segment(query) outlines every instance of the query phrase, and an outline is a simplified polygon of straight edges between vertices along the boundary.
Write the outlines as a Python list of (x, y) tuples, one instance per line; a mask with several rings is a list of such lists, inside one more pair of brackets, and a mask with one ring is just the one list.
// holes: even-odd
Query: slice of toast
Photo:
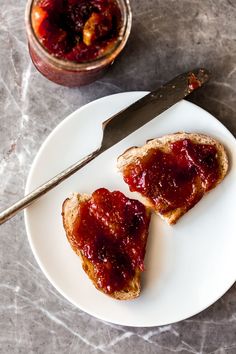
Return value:
[[(186, 133), (182, 132), (168, 135), (148, 141), (143, 147), (132, 147), (119, 156), (117, 162), (117, 166), (119, 170), (123, 175), (125, 181), (129, 186), (131, 191), (137, 192), (142, 196), (142, 200), (146, 206), (151, 208), (170, 224), (175, 224), (179, 218), (195, 205), (203, 196), (206, 193), (222, 181), (227, 173), (228, 167), (228, 160), (226, 152), (222, 144), (213, 138), (206, 135), (194, 133)], [(170, 202), (161, 196), (160, 189), (158, 185), (159, 181), (154, 181), (148, 193), (143, 192), (144, 188), (139, 188), (140, 183), (145, 183), (146, 176), (154, 166), (148, 167), (145, 175), (140, 172), (140, 166), (145, 166), (147, 157), (155, 154), (159, 151), (165, 154), (173, 153), (171, 148), (175, 143), (187, 140), (194, 144), (205, 145), (217, 152), (214, 156), (215, 161), (211, 162), (217, 167), (217, 177), (212, 185), (206, 182), (199, 171), (198, 165), (198, 161), (194, 161), (192, 169), (188, 170), (191, 174), (194, 168), (197, 174), (193, 180), (190, 198), (185, 200), (180, 204), (172, 207)], [(176, 189), (171, 187), (171, 197), (173, 200), (175, 192), (179, 196), (180, 190), (177, 185)], [(136, 185), (132, 185), (129, 181), (132, 172), (132, 178), (135, 177)], [(180, 157), (176, 156), (176, 159), (179, 171), (183, 173), (179, 167), (180, 161)], [(208, 167), (208, 173), (210, 177), (212, 172), (210, 167)], [(166, 179), (171, 177), (166, 173)], [(175, 164), (169, 168), (175, 168)], [(171, 183), (172, 181), (167, 182)]]
[[(140, 295), (140, 283), (143, 259), (140, 264), (133, 265), (132, 257), (126, 254), (125, 248), (120, 247), (120, 242), (125, 244), (126, 239), (130, 238), (129, 242), (132, 243), (133, 236), (135, 245), (136, 240), (142, 247), (142, 254), (144, 259), (146, 243), (148, 235), (148, 228), (150, 220), (150, 212), (138, 201), (127, 198), (120, 192), (112, 192), (127, 200), (127, 204), (132, 203), (143, 215), (138, 216), (141, 223), (137, 228), (136, 236), (126, 231), (134, 226), (136, 218), (131, 215), (130, 219), (125, 219), (126, 230), (122, 235), (119, 235), (119, 224), (124, 220), (119, 219), (117, 224), (117, 214), (121, 219), (122, 215), (122, 204), (119, 211), (109, 200), (109, 206), (103, 204), (104, 200), (97, 198), (96, 192), (104, 190), (108, 198), (112, 193), (103, 188), (94, 192), (91, 196), (78, 194), (74, 193), (72, 197), (65, 200), (63, 204), (62, 211), (63, 223), (67, 238), (72, 248), (81, 259), (83, 268), (97, 289), (114, 298), (120, 300), (134, 299)], [(112, 279), (112, 275), (120, 277), (124, 273), (133, 275), (126, 280), (122, 280), (122, 289), (116, 286), (114, 291), (101, 284), (101, 277), (99, 278), (98, 268), (105, 270)], [(104, 257), (97, 258), (97, 256), (91, 258), (88, 249), (88, 245), (93, 241), (92, 237), (96, 240), (101, 239), (98, 243), (98, 247), (95, 251), (99, 254), (104, 254), (108, 255), (108, 260)], [(116, 264), (113, 259), (125, 260), (124, 264), (118, 269), (112, 269)], [(89, 224), (85, 225), (85, 211), (84, 206), (89, 207)], [(109, 242), (107, 243), (100, 242), (103, 236)], [(96, 235), (91, 227), (91, 225), (96, 225)], [(88, 236), (91, 241), (80, 241)], [(124, 266), (128, 269), (122, 273), (122, 268), (124, 271)], [(109, 216), (108, 209), (113, 211)], [(111, 253), (114, 249), (114, 254)]]

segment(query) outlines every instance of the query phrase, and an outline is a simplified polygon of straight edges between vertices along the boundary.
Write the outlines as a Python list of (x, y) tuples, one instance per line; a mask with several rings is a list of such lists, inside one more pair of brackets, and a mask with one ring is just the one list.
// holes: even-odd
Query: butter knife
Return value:
[(0, 213), (0, 224), (2, 224), (21, 210), (28, 206), (36, 200), (83, 167), (96, 157), (126, 137), (130, 134), (144, 125), (179, 101), (187, 96), (192, 92), (200, 87), (209, 80), (209, 72), (205, 69), (198, 69), (180, 75), (156, 90), (146, 95), (125, 109), (108, 119), (102, 123), (103, 132), (103, 136), (101, 144), (99, 148), (87, 156), (77, 162), (42, 185), (37, 188), (20, 200), (5, 210)]

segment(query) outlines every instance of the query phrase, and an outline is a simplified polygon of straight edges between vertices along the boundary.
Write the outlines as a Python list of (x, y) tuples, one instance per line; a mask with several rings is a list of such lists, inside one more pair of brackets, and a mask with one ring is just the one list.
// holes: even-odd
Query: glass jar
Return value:
[(114, 44), (111, 49), (103, 55), (91, 61), (79, 63), (73, 61), (65, 60), (57, 58), (48, 52), (43, 46), (35, 34), (32, 25), (32, 16), (31, 18), (32, 7), (37, 4), (37, 0), (28, 0), (25, 14), (26, 28), (28, 40), (29, 52), (32, 60), (35, 66), (41, 74), (42, 74), (48, 79), (58, 84), (66, 86), (80, 86), (88, 84), (96, 80), (101, 77), (123, 49), (129, 36), (131, 28), (132, 17), (129, 0), (116, 0), (117, 3), (121, 12), (121, 22), (120, 29)]

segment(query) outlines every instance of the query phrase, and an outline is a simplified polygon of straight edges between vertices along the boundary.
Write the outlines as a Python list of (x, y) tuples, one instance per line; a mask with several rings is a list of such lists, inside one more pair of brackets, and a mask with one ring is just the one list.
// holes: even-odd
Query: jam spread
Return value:
[(185, 207), (190, 208), (199, 201), (205, 192), (213, 188), (218, 180), (220, 171), (216, 147), (212, 145), (202, 144), (194, 144), (188, 139), (183, 139), (170, 144), (170, 152), (165, 152), (160, 149), (150, 149), (146, 155), (137, 159), (136, 164), (129, 164), (124, 171), (124, 180), (129, 186), (131, 191), (135, 191), (140, 192), (143, 196), (147, 197), (150, 201), (160, 212), (165, 213), (180, 207)]
[(196, 89), (200, 87), (201, 87), (202, 84), (201, 83), (197, 78), (194, 73), (191, 73), (188, 78), (188, 88), (189, 92), (191, 92)]
[(72, 61), (80, 63), (90, 61), (102, 56), (113, 48), (119, 34), (121, 18), (121, 13), (116, 0), (36, 0), (32, 8), (31, 18), (34, 31), (39, 41), (49, 53), (60, 59)]
[(90, 199), (81, 203), (76, 221), (73, 226), (73, 231), (74, 245), (80, 249), (83, 255), (93, 264), (98, 287), (107, 293), (112, 293), (124, 289), (135, 274), (135, 269), (144, 270), (144, 259), (146, 242), (150, 217), (147, 213), (145, 207), (139, 201), (127, 198), (120, 191), (110, 192), (106, 188), (102, 188), (95, 191)]

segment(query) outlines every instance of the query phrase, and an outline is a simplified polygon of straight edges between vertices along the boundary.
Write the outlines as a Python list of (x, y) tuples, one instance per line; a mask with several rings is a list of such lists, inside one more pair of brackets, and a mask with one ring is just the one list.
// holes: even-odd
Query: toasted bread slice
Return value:
[[(227, 173), (228, 167), (228, 160), (226, 152), (222, 144), (213, 138), (203, 134), (181, 132), (164, 136), (163, 137), (150, 140), (142, 147), (132, 147), (126, 151), (120, 156), (118, 157), (117, 166), (119, 170), (125, 178), (126, 171), (128, 171), (130, 166), (137, 166), (139, 162), (144, 160), (147, 155), (152, 151), (160, 150), (160, 151), (168, 154), (171, 150), (170, 148), (173, 143), (183, 140), (188, 139), (194, 144), (200, 144), (209, 145), (216, 148), (216, 158), (219, 170), (217, 179), (211, 187), (209, 188), (199, 176), (196, 177), (194, 183), (192, 193), (194, 197), (192, 201), (188, 203), (184, 203), (175, 208), (169, 208), (169, 210), (164, 210), (161, 203), (155, 203), (153, 199), (159, 195), (144, 195), (141, 191), (142, 200), (146, 206), (151, 208), (170, 224), (175, 224), (179, 218), (195, 205), (202, 197), (206, 193), (222, 181)], [(137, 188), (137, 190), (130, 188), (134, 191), (140, 192)]]
[[(88, 202), (92, 200), (93, 196), (83, 195), (74, 193), (71, 198), (66, 199), (63, 204), (62, 211), (63, 223), (67, 238), (72, 248), (81, 259), (83, 268), (97, 289), (110, 296), (118, 300), (126, 300), (133, 299), (139, 296), (140, 292), (140, 287), (141, 271), (140, 267), (136, 267), (133, 271), (133, 277), (126, 282), (124, 287), (111, 292), (107, 291), (107, 289), (102, 287), (98, 279), (96, 265), (96, 261), (95, 263), (85, 255), (84, 249), (78, 245), (78, 237), (80, 237), (79, 232), (75, 232), (75, 230), (82, 221), (83, 223), (81, 212), (81, 206), (84, 202)], [(139, 236), (143, 241), (143, 255), (145, 254), (145, 250), (148, 233), (148, 227), (150, 220), (150, 213), (140, 202), (132, 200), (136, 203), (139, 203), (142, 207), (144, 211), (143, 217), (146, 218), (146, 223), (141, 234)], [(101, 231), (108, 227), (112, 228), (113, 227), (112, 223), (107, 225), (107, 219), (109, 221), (109, 217), (105, 220), (107, 214), (105, 213), (104, 220), (100, 217), (97, 218), (101, 224)], [(108, 237), (114, 237), (119, 238), (119, 235), (115, 234)], [(92, 202), (96, 204), (96, 201)], [(96, 218), (95, 213), (94, 216)], [(130, 268), (131, 264), (129, 264)]]

